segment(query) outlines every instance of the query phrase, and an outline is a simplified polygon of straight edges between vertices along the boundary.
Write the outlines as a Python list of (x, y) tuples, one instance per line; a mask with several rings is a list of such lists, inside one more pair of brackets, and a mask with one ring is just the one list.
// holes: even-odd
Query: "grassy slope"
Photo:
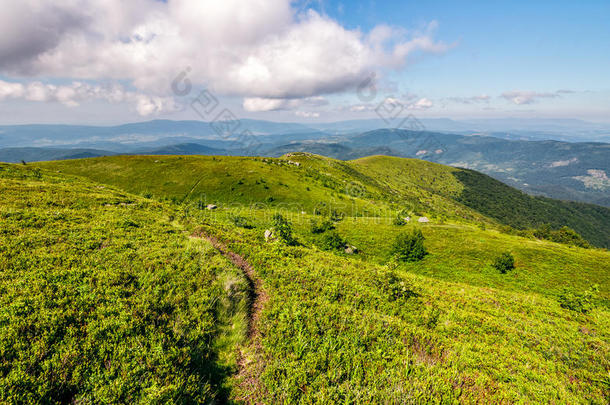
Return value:
[[(361, 173), (348, 163), (313, 155), (300, 154), (280, 159), (195, 156), (124, 156), (68, 161), (36, 163), (37, 167), (83, 176), (98, 182), (109, 184), (137, 194), (168, 198), (178, 201), (200, 201), (223, 205), (231, 204), (235, 205), (286, 208), (296, 212), (305, 211), (312, 213), (316, 208), (328, 211), (334, 209), (350, 216), (383, 216), (394, 215), (400, 209), (408, 207), (424, 215), (490, 222), (485, 217), (453, 200), (422, 188), (413, 188), (407, 193), (399, 192), (384, 185), (365, 173)], [(418, 160), (423, 166), (443, 167)], [(298, 167), (288, 162), (301, 163)]]
[[(338, 164), (329, 159), (306, 156), (288, 158), (301, 161), (301, 167), (252, 161), (227, 160), (208, 184), (207, 176), (193, 188), (216, 196), (208, 202), (227, 202), (217, 211), (200, 210), (188, 194), (189, 226), (204, 224), (252, 261), (271, 298), (260, 319), (261, 347), (251, 351), (247, 365), (263, 384), (255, 394), (269, 402), (415, 402), (424, 400), (506, 402), (606, 403), (608, 398), (610, 359), (609, 267), (610, 252), (572, 248), (543, 241), (534, 241), (473, 227), (465, 221), (484, 222), (480, 215), (445, 196), (461, 195), (463, 191), (439, 165), (441, 171), (404, 170), (396, 175), (363, 171), (361, 161)], [(340, 188), (355, 182), (363, 197), (354, 199), (363, 209), (383, 205), (392, 212), (407, 201), (424, 214), (444, 215), (454, 208), (463, 212), (443, 226), (437, 222), (422, 227), (430, 254), (421, 263), (397, 266), (386, 264), (389, 245), (401, 227), (391, 226), (391, 218), (347, 218), (337, 225), (339, 232), (363, 252), (356, 257), (322, 252), (315, 247), (318, 237), (308, 233), (309, 215), (301, 214), (298, 207), (277, 206), (273, 209), (246, 210), (229, 206), (234, 202), (248, 202), (248, 195), (238, 188), (259, 177), (262, 165), (268, 165), (266, 192), (279, 197), (284, 183), (293, 191), (284, 197), (314, 208), (317, 198), (338, 198)], [(164, 170), (150, 169), (155, 158), (138, 158), (139, 170), (131, 170), (132, 161), (103, 159), (42, 164), (46, 168), (84, 175), (137, 192), (149, 191), (158, 196), (184, 198), (201, 169), (219, 164), (210, 158), (169, 158), (172, 165)], [(584, 288), (594, 282), (601, 283), (600, 307), (585, 317), (559, 307), (555, 297), (564, 284)], [(291, 247), (264, 244), (262, 236), (276, 208), (291, 216), (303, 246)], [(512, 250), (517, 260), (517, 271), (501, 276), (490, 269), (489, 262), (499, 251)], [(415, 297), (391, 300), (386, 273), (394, 271), (407, 288), (417, 293)], [(245, 230), (233, 227), (227, 218), (236, 213), (246, 216), (257, 228)], [(244, 177), (243, 184), (216, 182), (223, 172)], [(407, 172), (421, 186), (400, 188), (405, 181), (393, 183)], [(286, 174), (304, 171), (311, 177)], [(268, 194), (262, 191), (255, 198), (264, 200)], [(110, 161), (117, 166), (115, 172), (108, 171)], [(175, 176), (183, 172), (189, 181)], [(181, 168), (185, 159), (190, 163)]]
[[(596, 246), (610, 247), (610, 209), (587, 204), (563, 202), (544, 198), (532, 197), (479, 173), (414, 159), (376, 156), (345, 162), (308, 154), (293, 154), (281, 159), (198, 156), (123, 156), (36, 164), (37, 166), (87, 177), (95, 181), (113, 185), (137, 194), (167, 197), (177, 201), (196, 200), (218, 204), (264, 205), (275, 208), (283, 206), (293, 210), (310, 212), (321, 206), (343, 212), (350, 216), (388, 216), (405, 208), (417, 214), (466, 222), (489, 223), (498, 222), (519, 228), (534, 227), (549, 223), (557, 227), (569, 225)], [(288, 162), (300, 162), (299, 168)]]
[(234, 341), (245, 335), (246, 290), (229, 301), (224, 288), (228, 279), (247, 288), (237, 271), (207, 243), (189, 240), (172, 221), (172, 211), (161, 204), (84, 181), (16, 166), (0, 165), (0, 403), (64, 403), (75, 401), (98, 403), (182, 403), (186, 401), (209, 401), (223, 398), (223, 377), (235, 366)]
[(466, 206), (500, 222), (517, 228), (532, 228), (548, 223), (555, 227), (568, 226), (574, 229), (596, 246), (610, 248), (610, 209), (589, 204), (559, 201), (541, 197), (532, 197), (483, 174), (474, 171), (454, 168), (437, 164), (428, 163), (422, 164), (419, 160), (380, 156), (374, 156), (356, 160), (350, 163), (355, 167), (376, 178), (383, 179), (391, 187), (406, 192), (413, 188), (422, 187), (459, 202)]
[[(301, 247), (270, 246), (262, 241), (262, 234), (269, 221), (264, 211), (250, 213), (249, 219), (256, 228), (252, 230), (234, 229), (226, 219), (230, 213), (201, 211), (192, 219), (194, 223), (214, 223), (214, 229), (225, 227), (223, 237), (250, 260), (263, 280), (270, 299), (261, 319), (261, 351), (250, 353), (252, 372), (261, 377), (263, 387), (252, 395), (274, 402), (303, 403), (397, 403), (427, 401), (461, 402), (604, 403), (607, 397), (610, 347), (610, 312), (601, 306), (588, 316), (581, 316), (560, 307), (554, 296), (558, 288), (545, 289), (545, 279), (556, 277), (561, 284), (570, 283), (574, 275), (555, 271), (554, 264), (561, 263), (579, 271), (576, 285), (588, 285), (590, 277), (607, 284), (609, 252), (572, 249), (546, 242), (536, 242), (524, 247), (522, 238), (464, 227), (424, 226), (430, 255), (421, 263), (396, 267), (382, 264), (388, 243), (399, 228), (369, 219), (346, 219), (338, 225), (339, 232), (363, 249), (363, 254), (355, 257), (318, 251), (306, 227), (307, 216), (293, 216)], [(509, 275), (501, 276), (483, 268), (492, 254), (505, 249), (514, 250), (519, 268)], [(393, 270), (407, 288), (417, 293), (416, 297), (392, 300), (384, 275)], [(606, 287), (602, 300), (606, 307), (610, 298)], [(494, 241), (489, 248), (481, 241), (482, 237)], [(527, 256), (541, 251), (542, 255), (532, 258)]]

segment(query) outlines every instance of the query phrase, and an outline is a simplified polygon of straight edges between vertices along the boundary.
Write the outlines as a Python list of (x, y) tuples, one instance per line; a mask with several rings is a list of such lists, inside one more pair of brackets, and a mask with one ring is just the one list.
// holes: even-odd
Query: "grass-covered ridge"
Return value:
[(201, 156), (120, 156), (78, 160), (39, 163), (35, 166), (86, 177), (94, 181), (113, 185), (140, 195), (169, 198), (179, 202), (188, 201), (264, 206), (310, 212), (335, 209), (349, 216), (382, 216), (403, 210), (416, 214), (475, 223), (498, 223), (522, 229), (550, 224), (555, 228), (570, 226), (597, 247), (610, 247), (610, 209), (588, 204), (566, 202), (529, 196), (490, 177), (479, 173), (415, 159), (375, 156), (347, 162), (304, 153), (294, 153), (279, 159)]

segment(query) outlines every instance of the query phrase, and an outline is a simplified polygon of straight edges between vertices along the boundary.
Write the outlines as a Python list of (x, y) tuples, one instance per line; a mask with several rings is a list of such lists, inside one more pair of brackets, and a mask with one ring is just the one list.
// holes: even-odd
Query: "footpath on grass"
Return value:
[(255, 271), (251, 264), (242, 256), (230, 250), (227, 245), (215, 237), (207, 234), (203, 230), (198, 230), (192, 236), (206, 240), (224, 256), (243, 272), (249, 286), (250, 296), (250, 303), (248, 311), (248, 334), (250, 357), (241, 349), (239, 350), (237, 382), (239, 381), (240, 392), (237, 400), (247, 403), (258, 403), (257, 398), (261, 392), (261, 387), (258, 377), (262, 364), (250, 364), (260, 358), (262, 351), (259, 338), (258, 320), (265, 303), (267, 302), (268, 296), (262, 286), (262, 282), (257, 276)]

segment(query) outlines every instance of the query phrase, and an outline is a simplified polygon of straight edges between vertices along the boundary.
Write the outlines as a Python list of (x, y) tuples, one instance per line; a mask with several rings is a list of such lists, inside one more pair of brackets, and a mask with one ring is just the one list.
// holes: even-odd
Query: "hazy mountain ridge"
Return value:
[[(446, 119), (421, 120), (425, 127), (443, 128), (447, 132), (431, 131), (413, 131), (397, 129), (377, 129), (384, 125), (383, 120), (362, 120), (310, 125), (249, 120), (241, 120), (240, 124), (255, 136), (246, 148), (233, 138), (218, 137), (211, 123), (196, 121), (175, 121), (161, 120), (107, 127), (59, 125), (0, 126), (0, 161), (9, 162), (55, 160), (123, 154), (246, 155), (280, 156), (292, 151), (309, 152), (346, 160), (377, 154), (417, 158), (481, 171), (528, 193), (561, 199), (587, 202), (610, 206), (610, 144), (598, 142), (568, 142), (553, 140), (517, 140), (523, 132), (553, 135), (573, 139), (576, 135), (561, 135), (561, 131), (573, 130), (575, 134), (603, 132), (603, 125), (576, 120), (517, 120), (511, 119), (493, 120), (457, 121)], [(516, 127), (515, 132), (493, 132), (494, 136), (474, 135), (466, 128), (493, 129)]]

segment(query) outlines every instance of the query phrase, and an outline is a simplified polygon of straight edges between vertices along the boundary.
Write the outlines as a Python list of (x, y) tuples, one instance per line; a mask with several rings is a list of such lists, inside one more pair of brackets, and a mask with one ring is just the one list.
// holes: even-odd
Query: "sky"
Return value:
[(0, 125), (30, 123), (113, 124), (154, 119), (217, 119), (212, 111), (225, 111), (236, 117), (299, 122), (376, 118), (380, 107), (389, 105), (402, 113), (420, 117), (475, 118), (574, 118), (603, 122), (610, 122), (610, 1), (456, 1), (220, 0), (0, 0)]

